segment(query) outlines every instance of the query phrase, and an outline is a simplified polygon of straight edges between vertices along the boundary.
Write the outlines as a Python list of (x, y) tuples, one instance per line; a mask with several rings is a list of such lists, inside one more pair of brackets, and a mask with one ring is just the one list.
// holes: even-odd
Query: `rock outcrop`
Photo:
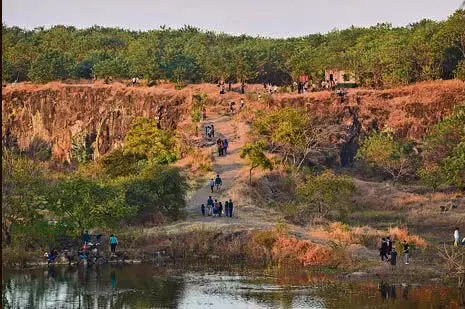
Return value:
[[(335, 164), (349, 165), (355, 155), (359, 138), (374, 129), (383, 130), (391, 130), (397, 137), (420, 141), (430, 127), (449, 114), (455, 106), (465, 102), (464, 82), (456, 80), (419, 83), (403, 87), (383, 90), (351, 89), (342, 103), (338, 95), (328, 92), (314, 92), (301, 95), (295, 94), (282, 94), (261, 99), (244, 96), (237, 92), (228, 92), (224, 95), (219, 95), (216, 85), (206, 84), (190, 85), (181, 90), (175, 90), (172, 86), (142, 87), (129, 87), (116, 83), (108, 85), (102, 83), (86, 84), (65, 84), (56, 82), (43, 85), (26, 84), (8, 85), (2, 89), (2, 140), (16, 139), (20, 148), (24, 149), (28, 147), (34, 137), (39, 137), (51, 145), (54, 158), (59, 160), (70, 161), (71, 149), (76, 140), (92, 146), (95, 159), (121, 144), (132, 120), (137, 116), (141, 116), (159, 120), (161, 127), (174, 129), (190, 121), (193, 93), (202, 92), (208, 94), (207, 106), (216, 105), (215, 110), (224, 111), (231, 101), (238, 103), (241, 97), (253, 108), (274, 108), (288, 106), (306, 107), (308, 112), (324, 118), (332, 134), (336, 152)], [(247, 91), (261, 92), (263, 87), (251, 84)]]
[(190, 93), (186, 91), (180, 91), (142, 87), (127, 87), (121, 84), (80, 84), (72, 85), (57, 83), (51, 83), (44, 85), (33, 85), (29, 84), (11, 85), (2, 89), (2, 138), (7, 139), (16, 139), (19, 147), (23, 149), (28, 147), (34, 137), (38, 137), (51, 144), (53, 157), (59, 160), (70, 161), (72, 143), (77, 140), (93, 144), (94, 158), (104, 154), (121, 143), (133, 119), (138, 116), (146, 117), (159, 120), (161, 127), (174, 129), (187, 113), (190, 102)]

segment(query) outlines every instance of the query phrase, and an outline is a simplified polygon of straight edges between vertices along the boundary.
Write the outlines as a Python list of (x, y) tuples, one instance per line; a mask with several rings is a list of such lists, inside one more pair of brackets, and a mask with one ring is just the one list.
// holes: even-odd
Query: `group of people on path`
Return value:
[(222, 140), (222, 139), (219, 138), (216, 143), (217, 143), (218, 153), (219, 156), (225, 156), (227, 154), (227, 150), (229, 145), (228, 140), (226, 138)]
[(222, 217), (222, 214), (225, 214), (226, 217), (232, 217), (233, 215), (234, 205), (231, 199), (225, 201), (224, 206), (224, 208), (222, 202), (218, 202), (217, 198), (214, 201), (210, 195), (205, 206), (205, 204), (201, 204), (201, 210), (202, 216)]
[[(394, 243), (390, 238), (389, 236), (385, 238), (382, 238), (381, 247), (379, 248), (381, 260), (390, 263), (392, 267), (396, 266), (397, 262), (397, 256), (398, 254), (394, 245)], [(405, 239), (402, 244), (403, 248), (403, 252), (405, 259), (405, 264), (408, 265), (409, 263), (409, 252), (410, 248), (409, 245)]]
[[(219, 81), (218, 86), (220, 89), (220, 94), (225, 94), (225, 82), (223, 81)], [(241, 84), (240, 88), (240, 92), (241, 94), (245, 94), (245, 91), (246, 85), (244, 81), (242, 81)], [(230, 80), (229, 85), (229, 91), (232, 91), (232, 83)]]
[(222, 180), (220, 176), (218, 174), (215, 179), (212, 178), (209, 183), (211, 189), (211, 193), (215, 192), (214, 191), (215, 185), (218, 192), (222, 185)]
[(205, 133), (207, 138), (210, 139), (215, 136), (215, 129), (213, 124), (212, 124), (208, 126), (205, 126)]
[(265, 91), (269, 92), (271, 94), (277, 94), (278, 92), (278, 86), (276, 85), (273, 86), (271, 83), (263, 83)]
[(309, 82), (307, 81), (304, 82), (300, 81), (298, 83), (296, 82), (293, 83), (293, 88), (297, 86), (298, 94), (300, 94), (308, 92), (309, 84)]

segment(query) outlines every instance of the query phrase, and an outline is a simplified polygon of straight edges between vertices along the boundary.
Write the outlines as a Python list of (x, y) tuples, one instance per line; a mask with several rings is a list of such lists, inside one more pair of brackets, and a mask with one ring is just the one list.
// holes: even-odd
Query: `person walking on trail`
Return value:
[(218, 216), (221, 217), (223, 211), (223, 207), (222, 202), (219, 202), (218, 205)]
[(211, 137), (215, 137), (215, 131), (213, 123), (210, 127), (210, 129)]
[(393, 248), (390, 254), (390, 262), (392, 270), (394, 270), (395, 266), (396, 266), (397, 258), (397, 253), (395, 249), (396, 248)]
[(228, 217), (229, 215), (229, 202), (227, 201), (225, 201), (225, 216)]
[(222, 152), (221, 139), (218, 139), (216, 143), (217, 143), (218, 156), (222, 156)]
[(210, 138), (210, 126), (206, 126), (205, 129), (207, 139), (208, 138)]
[(233, 203), (231, 199), (229, 199), (229, 204), (228, 202), (229, 206), (229, 217), (232, 217), (233, 211)]
[(392, 250), (392, 242), (389, 236), (387, 237), (386, 238), (386, 246), (387, 244), (386, 252), (388, 256), (389, 256)]
[(114, 253), (115, 253), (116, 249), (116, 247), (118, 243), (117, 237), (113, 234), (111, 234), (110, 238), (110, 242), (111, 252)]
[(202, 204), (201, 206), (201, 210), (202, 216), (205, 216), (205, 204)]
[(454, 246), (457, 247), (459, 243), (460, 239), (459, 229), (457, 226), (454, 231)]
[(224, 139), (223, 142), (224, 155), (228, 154), (227, 153), (227, 150), (229, 145), (228, 144), (228, 140), (226, 139)]
[(387, 243), (385, 238), (382, 238), (382, 241), (381, 246), (379, 250), (380, 252), (381, 260), (384, 261), (384, 259), (388, 260), (388, 257), (386, 253), (387, 251)]
[(405, 258), (405, 264), (408, 265), (409, 263), (409, 245), (406, 240), (404, 240), (403, 245), (403, 251)]
[(214, 204), (213, 200), (211, 196), (210, 195), (207, 201), (207, 207), (208, 213), (207, 211), (208, 216), (211, 216), (212, 214), (212, 208)]
[(213, 215), (214, 217), (218, 216), (218, 201), (215, 199), (213, 207)]
[(245, 86), (246, 88), (245, 82), (242, 82), (241, 85), (241, 93), (244, 94), (245, 92)]
[(222, 180), (219, 175), (217, 175), (215, 181), (216, 187), (218, 191), (222, 185)]
[(211, 189), (211, 193), (212, 193), (214, 192), (215, 182), (213, 178), (212, 178), (209, 183)]

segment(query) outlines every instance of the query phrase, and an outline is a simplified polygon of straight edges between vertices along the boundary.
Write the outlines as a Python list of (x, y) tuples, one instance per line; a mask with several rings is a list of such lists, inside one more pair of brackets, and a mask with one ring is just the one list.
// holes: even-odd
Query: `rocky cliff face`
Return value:
[(305, 107), (309, 112), (327, 119), (328, 123), (332, 122), (333, 144), (337, 145), (336, 150), (337, 154), (332, 154), (335, 158), (335, 164), (345, 166), (352, 162), (358, 148), (357, 144), (359, 139), (373, 130), (385, 130), (390, 131), (399, 138), (413, 140), (419, 143), (421, 148), (421, 140), (431, 127), (450, 114), (454, 106), (465, 103), (465, 85), (462, 81), (452, 80), (420, 83), (403, 87), (384, 90), (351, 89), (348, 95), (342, 99), (336, 94), (327, 92), (311, 93), (296, 97), (289, 95), (276, 100), (274, 104), (280, 106), (296, 106)]
[(159, 119), (161, 127), (175, 128), (185, 115), (190, 102), (190, 94), (186, 91), (137, 87), (129, 87), (119, 84), (68, 85), (57, 83), (51, 83), (44, 85), (32, 85), (28, 84), (12, 85), (3, 88), (2, 95), (2, 139), (16, 139), (20, 148), (27, 148), (34, 137), (39, 137), (51, 145), (53, 157), (59, 160), (70, 161), (72, 142), (86, 142), (93, 145), (94, 157), (98, 157), (121, 143), (133, 119), (138, 116)]
[[(327, 119), (328, 127), (333, 133), (333, 141), (339, 153), (336, 164), (348, 165), (355, 154), (359, 137), (374, 129), (390, 130), (399, 137), (420, 141), (430, 127), (449, 114), (454, 106), (465, 103), (464, 83), (459, 81), (437, 81), (384, 90), (351, 89), (342, 103), (340, 97), (333, 93), (325, 92), (308, 93), (303, 95), (285, 94), (274, 96), (266, 103), (262, 99), (256, 102), (251, 102), (244, 96), (236, 92), (228, 92), (224, 95), (219, 95), (217, 86), (209, 84), (191, 85), (180, 91), (175, 90), (171, 87), (127, 87), (121, 84), (86, 84), (71, 85), (56, 83), (44, 85), (21, 84), (4, 87), (2, 93), (2, 138), (7, 139), (16, 138), (21, 148), (27, 148), (35, 136), (39, 137), (52, 145), (53, 156), (59, 160), (69, 161), (73, 142), (83, 140), (94, 148), (94, 158), (98, 157), (121, 144), (132, 120), (138, 116), (159, 119), (161, 126), (167, 128), (177, 128), (181, 122), (189, 122), (190, 116), (192, 93), (203, 92), (208, 94), (207, 105), (216, 105), (215, 109), (223, 112), (231, 101), (238, 103), (243, 96), (252, 109), (291, 106), (306, 107), (309, 113), (313, 113)], [(247, 91), (262, 91), (263, 87), (251, 84)]]

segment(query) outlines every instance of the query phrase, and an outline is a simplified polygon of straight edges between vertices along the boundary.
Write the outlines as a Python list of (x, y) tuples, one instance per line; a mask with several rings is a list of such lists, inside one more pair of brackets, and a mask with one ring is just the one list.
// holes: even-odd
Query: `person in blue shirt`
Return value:
[(110, 239), (111, 252), (114, 253), (115, 253), (117, 244), (118, 244), (118, 241), (115, 235), (113, 234), (111, 234)]
[(90, 238), (90, 236), (87, 230), (85, 230), (82, 236), (83, 243), (86, 244), (89, 242)]
[(228, 145), (228, 140), (226, 139), (224, 139), (223, 143), (224, 151), (224, 155), (228, 154), (227, 153)]

